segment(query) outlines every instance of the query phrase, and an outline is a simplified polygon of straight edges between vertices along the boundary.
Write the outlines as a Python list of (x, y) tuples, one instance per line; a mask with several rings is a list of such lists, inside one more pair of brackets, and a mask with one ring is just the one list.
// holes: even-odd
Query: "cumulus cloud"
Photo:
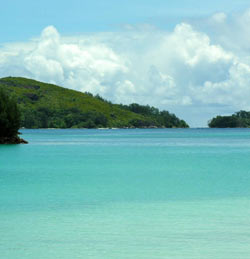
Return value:
[(25, 43), (7, 44), (0, 47), (0, 76), (24, 76), (47, 82), (55, 83), (65, 87), (98, 94), (117, 103), (127, 103), (136, 102), (153, 105), (176, 113), (195, 126), (205, 126), (207, 120), (216, 114), (227, 111), (228, 113), (242, 109), (250, 109), (248, 102), (250, 95), (250, 54), (249, 50), (250, 42), (249, 32), (250, 10), (240, 14), (229, 16), (223, 13), (216, 13), (197, 27), (195, 23), (179, 23), (172, 32), (160, 30), (151, 26), (128, 26), (121, 32), (100, 33), (70, 37), (61, 36), (54, 26), (46, 27), (38, 38), (33, 39)]

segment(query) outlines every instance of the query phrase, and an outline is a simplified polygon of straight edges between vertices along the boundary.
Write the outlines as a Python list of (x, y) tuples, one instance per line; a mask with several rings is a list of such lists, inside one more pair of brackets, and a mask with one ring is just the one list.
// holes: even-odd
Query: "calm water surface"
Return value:
[(137, 129), (133, 130), (23, 130), (23, 138), (29, 141), (29, 145), (0, 145), (0, 259), (52, 259), (91, 258), (105, 259), (114, 258), (149, 258), (246, 259), (250, 257), (250, 130), (246, 129)]

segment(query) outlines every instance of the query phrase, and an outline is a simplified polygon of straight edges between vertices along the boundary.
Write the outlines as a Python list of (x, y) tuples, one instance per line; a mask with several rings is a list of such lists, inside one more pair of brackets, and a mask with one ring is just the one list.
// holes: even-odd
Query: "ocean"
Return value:
[(73, 259), (77, 258), (124, 259), (185, 258), (200, 259), (250, 259), (250, 129), (127, 129), (97, 130), (67, 129), (61, 130), (50, 129), (46, 130), (22, 130), (22, 138), (29, 140), (29, 145), (0, 145), (0, 259)]

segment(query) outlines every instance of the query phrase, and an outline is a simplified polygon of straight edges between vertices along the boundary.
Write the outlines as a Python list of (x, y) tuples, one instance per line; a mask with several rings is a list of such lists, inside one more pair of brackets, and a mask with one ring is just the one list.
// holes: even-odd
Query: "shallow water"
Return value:
[(23, 138), (29, 141), (29, 145), (0, 145), (0, 258), (14, 259), (49, 258), (180, 258), (216, 258), (221, 259), (250, 258), (250, 130), (246, 129), (153, 129), (135, 130), (23, 130)]

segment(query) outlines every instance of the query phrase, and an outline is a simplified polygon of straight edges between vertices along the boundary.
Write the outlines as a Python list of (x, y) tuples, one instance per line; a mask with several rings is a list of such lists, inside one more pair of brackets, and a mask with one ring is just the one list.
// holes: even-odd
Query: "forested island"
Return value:
[(250, 126), (250, 112), (242, 110), (240, 111), (235, 113), (229, 116), (216, 116), (216, 117), (211, 119), (208, 123), (208, 126), (211, 128), (249, 128)]
[(29, 128), (160, 128), (185, 128), (189, 127), (185, 121), (180, 119), (173, 114), (165, 110), (161, 111), (157, 108), (146, 105), (142, 105), (134, 103), (129, 105), (114, 104), (104, 99), (98, 95), (93, 96), (91, 93), (86, 92), (84, 93), (64, 88), (56, 85), (44, 83), (26, 78), (14, 77), (0, 78), (0, 89), (3, 89), (7, 94), (17, 101), (17, 105), (20, 112), (20, 127)]

